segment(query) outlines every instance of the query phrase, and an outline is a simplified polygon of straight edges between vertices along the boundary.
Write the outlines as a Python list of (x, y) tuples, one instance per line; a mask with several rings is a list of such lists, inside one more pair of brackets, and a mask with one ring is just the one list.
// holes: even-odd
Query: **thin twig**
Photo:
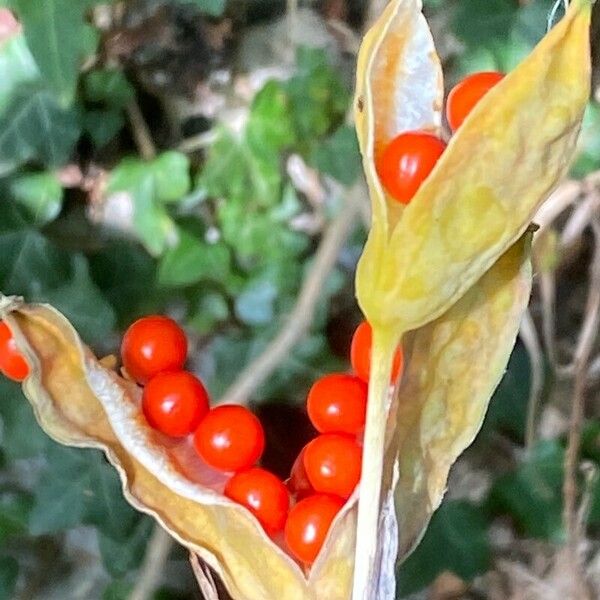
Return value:
[(224, 394), (219, 404), (245, 404), (251, 396), (281, 363), (287, 359), (291, 350), (307, 331), (312, 322), (318, 301), (322, 294), (324, 281), (335, 266), (339, 252), (352, 230), (357, 218), (361, 196), (367, 193), (362, 185), (358, 185), (349, 190), (346, 206), (331, 224), (326, 232), (316, 253), (312, 267), (304, 282), (297, 301), (285, 324), (278, 334), (258, 357), (247, 366), (237, 379)]
[(536, 417), (540, 400), (543, 392), (544, 376), (544, 362), (543, 353), (535, 325), (529, 309), (524, 314), (520, 329), (520, 337), (524, 344), (529, 356), (531, 365), (531, 382), (528, 406), (525, 440), (526, 448), (531, 449), (535, 440), (535, 431)]
[(585, 319), (580, 334), (575, 354), (575, 379), (567, 449), (565, 459), (565, 478), (563, 490), (564, 502), (563, 518), (568, 537), (568, 555), (576, 577), (581, 573), (579, 557), (579, 548), (581, 537), (580, 527), (577, 516), (577, 469), (583, 419), (584, 415), (584, 396), (587, 383), (588, 365), (598, 333), (598, 328), (600, 324), (600, 222), (597, 220), (592, 223), (595, 235), (595, 245), (594, 256), (591, 268), (591, 279), (586, 308)]
[(553, 370), (556, 370), (558, 362), (556, 347), (556, 279), (554, 271), (544, 270), (539, 276), (540, 291), (542, 310), (542, 331), (544, 343), (549, 360)]
[(147, 547), (143, 563), (141, 567), (138, 579), (129, 597), (129, 600), (146, 600), (150, 599), (160, 583), (165, 565), (171, 550), (174, 544), (174, 540), (158, 523), (154, 528), (153, 532)]
[(290, 47), (292, 51), (292, 61), (294, 57), (296, 46), (296, 38), (298, 26), (298, 0), (287, 0), (287, 17), (288, 39)]
[(387, 4), (388, 0), (369, 0), (367, 10), (367, 19), (365, 25), (365, 31), (369, 29), (376, 21), (383, 12)]
[(151, 135), (150, 130), (147, 124), (137, 101), (133, 100), (127, 106), (127, 112), (129, 119), (133, 136), (140, 155), (146, 160), (150, 160), (156, 157), (157, 151)]
[(218, 138), (219, 134), (215, 129), (211, 129), (207, 131), (183, 140), (177, 147), (178, 151), (185, 153), (190, 153), (208, 148), (214, 144)]

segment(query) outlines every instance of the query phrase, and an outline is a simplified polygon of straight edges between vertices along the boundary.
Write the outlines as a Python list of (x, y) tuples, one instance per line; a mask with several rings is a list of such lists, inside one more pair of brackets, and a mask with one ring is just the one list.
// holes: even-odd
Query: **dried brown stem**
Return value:
[(553, 271), (545, 271), (540, 273), (539, 280), (542, 308), (542, 331), (544, 343), (548, 357), (553, 369), (556, 369), (557, 364), (556, 339), (556, 328), (555, 324), (556, 310), (556, 278)]
[(173, 538), (159, 525), (155, 525), (153, 532), (147, 547), (143, 563), (141, 567), (138, 579), (129, 597), (129, 600), (149, 600), (153, 595), (160, 583), (166, 562), (174, 543)]
[(246, 404), (254, 392), (289, 355), (289, 353), (310, 327), (325, 280), (335, 266), (340, 249), (351, 232), (357, 218), (361, 196), (367, 193), (361, 184), (349, 190), (346, 206), (331, 224), (327, 230), (316, 253), (312, 267), (304, 282), (297, 301), (285, 324), (261, 355), (249, 364), (221, 398), (218, 404)]
[(526, 448), (530, 450), (535, 440), (535, 431), (536, 417), (540, 400), (543, 392), (544, 372), (544, 361), (542, 349), (533, 319), (529, 310), (527, 310), (523, 318), (520, 329), (520, 337), (524, 344), (530, 358), (532, 379), (530, 389), (530, 394), (528, 402), (528, 407), (525, 440)]
[(564, 501), (563, 519), (568, 538), (568, 556), (575, 575), (574, 579), (581, 581), (581, 567), (579, 557), (579, 549), (582, 533), (577, 513), (577, 471), (579, 450), (581, 441), (581, 432), (584, 415), (584, 398), (587, 381), (588, 365), (598, 333), (598, 328), (600, 324), (600, 222), (596, 220), (593, 224), (595, 236), (595, 247), (594, 256), (591, 268), (591, 279), (584, 321), (580, 334), (575, 354), (575, 379), (567, 449), (565, 459), (565, 478), (563, 491)]
[(127, 112), (131, 127), (132, 134), (140, 155), (146, 160), (151, 160), (156, 156), (157, 152), (148, 126), (137, 101), (133, 100), (127, 106)]

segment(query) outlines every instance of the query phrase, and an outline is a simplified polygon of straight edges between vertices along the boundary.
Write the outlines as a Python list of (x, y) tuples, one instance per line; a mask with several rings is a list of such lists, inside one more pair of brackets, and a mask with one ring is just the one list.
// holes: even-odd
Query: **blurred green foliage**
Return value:
[[(135, 317), (170, 310), (187, 327), (198, 349), (193, 364), (216, 398), (270, 341), (293, 306), (321, 233), (297, 225), (302, 218), (314, 217), (315, 207), (293, 184), (285, 164), (294, 153), (328, 180), (333, 192), (317, 217), (327, 220), (342, 208), (343, 189), (353, 184), (361, 172), (355, 132), (345, 121), (352, 94), (340, 69), (322, 50), (300, 48), (291, 78), (268, 82), (253, 100), (242, 126), (213, 123), (214, 139), (204, 153), (188, 155), (163, 140), (154, 159), (141, 158), (129, 133), (127, 106), (135, 100), (154, 117), (156, 109), (129, 70), (103, 59), (101, 34), (91, 25), (90, 11), (100, 0), (1, 0), (22, 22), (22, 29), (0, 43), (0, 291), (54, 304), (74, 323), (84, 339), (100, 353), (115, 352), (121, 332)], [(17, 386), (0, 379), (0, 598), (8, 598), (35, 570), (39, 539), (60, 549), (67, 531), (76, 527), (93, 528), (104, 571), (106, 600), (127, 597), (153, 524), (124, 501), (116, 473), (96, 451), (74, 451), (55, 444), (42, 433)], [(478, 502), (450, 499), (435, 515), (424, 541), (399, 572), (399, 596), (420, 590), (446, 569), (468, 580), (486, 570), (490, 564), (489, 525), (498, 516), (511, 518), (522, 535), (553, 540), (563, 539), (560, 517), (564, 439), (541, 443), (495, 477), (489, 494)], [(426, 0), (427, 14), (444, 22), (443, 32), (454, 41), (445, 65), (449, 84), (473, 70), (512, 68), (544, 33), (551, 0), (535, 0), (522, 7), (514, 0)], [(353, 271), (365, 234), (357, 230), (324, 288), (314, 325), (266, 385), (257, 392), (255, 400), (301, 403), (311, 381), (325, 372), (347, 368), (337, 338), (340, 320), (354, 324), (359, 312), (353, 304)], [(517, 346), (505, 378), (492, 401), (482, 439), (503, 435), (519, 446), (523, 443), (530, 368), (525, 350)], [(573, 176), (581, 177), (600, 167), (600, 107), (590, 102)], [(102, 170), (93, 201), (86, 187), (69, 181), (62, 169), (76, 166), (85, 172), (91, 164)], [(584, 438), (584, 456), (596, 467), (600, 460), (600, 424), (589, 422)], [(217, 17), (229, 8), (224, 0), (171, 0), (201, 14)], [(593, 490), (590, 523), (600, 524), (600, 491)], [(177, 598), (175, 591), (161, 590), (160, 598)]]

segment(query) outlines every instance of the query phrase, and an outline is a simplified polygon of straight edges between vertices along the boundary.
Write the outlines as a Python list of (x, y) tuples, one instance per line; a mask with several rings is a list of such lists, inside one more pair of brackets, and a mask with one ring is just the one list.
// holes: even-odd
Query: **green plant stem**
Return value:
[(393, 356), (396, 349), (395, 336), (373, 327), (373, 334), (367, 415), (364, 439), (362, 472), (358, 512), (353, 590), (353, 600), (371, 600), (372, 596), (371, 592), (377, 572), (375, 566), (378, 547), (378, 535), (383, 465), (386, 423)]

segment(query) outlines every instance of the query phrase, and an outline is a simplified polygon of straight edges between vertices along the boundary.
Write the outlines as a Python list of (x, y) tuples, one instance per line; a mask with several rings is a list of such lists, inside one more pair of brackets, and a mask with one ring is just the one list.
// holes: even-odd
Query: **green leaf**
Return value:
[(100, 529), (102, 533), (116, 541), (126, 542), (136, 531), (140, 520), (144, 520), (124, 499), (122, 495), (122, 485), (118, 475), (113, 468), (109, 465), (100, 453), (91, 453), (88, 460), (88, 475), (94, 483), (94, 495), (87, 503), (85, 515), (85, 522), (93, 525)]
[(115, 580), (109, 583), (103, 592), (102, 596), (102, 600), (126, 600), (130, 597), (133, 585), (127, 581)]
[(564, 533), (562, 525), (562, 497), (564, 449), (556, 440), (539, 442), (523, 460), (515, 470), (498, 478), (490, 491), (488, 502), (490, 509), (496, 513), (510, 515), (522, 533), (529, 537), (547, 539), (557, 543), (564, 541)]
[(90, 479), (87, 467), (85, 454), (78, 450), (51, 445), (51, 450), (46, 454), (51, 468), (47, 469), (35, 489), (34, 502), (29, 521), (29, 531), (31, 535), (38, 535), (54, 533), (79, 525), (83, 522), (88, 498), (94, 494), (95, 483)]
[(7, 294), (25, 295), (30, 300), (40, 299), (40, 295), (45, 291), (62, 285), (69, 277), (69, 270), (68, 257), (60, 251), (39, 233), (33, 230), (25, 230), (0, 234), (0, 254), (3, 258), (0, 262), (0, 289)]
[(0, 494), (0, 543), (9, 537), (25, 533), (28, 528), (28, 521), (33, 501), (29, 493), (18, 491), (13, 492), (5, 491)]
[(19, 385), (0, 376), (0, 421), (1, 425), (0, 445), (7, 457), (11, 460), (34, 457), (44, 450), (50, 444), (49, 439), (44, 433), (35, 420), (31, 406), (24, 396)]
[(290, 113), (290, 102), (282, 83), (273, 81), (266, 84), (254, 99), (246, 129), (246, 137), (249, 147), (256, 153), (263, 153), (268, 146), (274, 151), (280, 151), (295, 142), (295, 134)]
[(83, 114), (83, 128), (91, 138), (94, 144), (100, 148), (104, 146), (113, 139), (121, 130), (124, 126), (125, 122), (124, 116), (120, 110), (108, 109), (110, 110), (90, 110)]
[(82, 2), (74, 2), (70, 0), (14, 0), (13, 5), (24, 28), (24, 33), (27, 43), (44, 79), (55, 93), (62, 107), (68, 105), (73, 101), (78, 78), (80, 63), (86, 51), (89, 51), (90, 36), (84, 20), (86, 5)]
[(19, 566), (16, 560), (11, 557), (0, 557), (0, 598), (6, 599), (13, 598), (19, 571)]
[(175, 287), (190, 285), (204, 280), (221, 281), (228, 276), (231, 268), (231, 256), (228, 247), (220, 242), (213, 244), (206, 243), (184, 229), (180, 229), (179, 236), (179, 244), (166, 252), (160, 262), (158, 276), (159, 283), (164, 286)]
[(122, 496), (120, 483), (117, 473), (109, 467), (103, 455), (97, 451), (82, 451), (51, 444), (45, 452), (47, 461), (45, 469), (34, 493), (34, 502), (29, 521), (29, 530), (32, 536), (57, 532), (82, 524), (94, 525), (107, 535), (122, 541), (135, 534), (141, 517), (130, 507)]
[(189, 192), (191, 187), (190, 166), (189, 158), (185, 154), (174, 151), (167, 151), (158, 156), (155, 160), (150, 163), (155, 183), (155, 187), (157, 198), (160, 202), (167, 203), (171, 203), (179, 201)]
[(88, 101), (102, 103), (110, 107), (120, 109), (124, 108), (127, 104), (135, 98), (135, 90), (121, 70), (117, 69), (97, 69), (88, 73), (83, 80), (83, 88), (85, 97)]
[(62, 285), (47, 291), (44, 295), (45, 300), (60, 309), (75, 327), (84, 340), (90, 343), (98, 342), (105, 338), (112, 330), (117, 320), (114, 311), (90, 277), (87, 260), (81, 255), (73, 255), (72, 260), (72, 277)]
[(227, 300), (223, 295), (217, 292), (202, 293), (200, 298), (196, 301), (191, 317), (188, 318), (187, 324), (201, 335), (210, 333), (213, 328), (220, 322), (225, 321), (229, 316), (229, 308)]
[(584, 458), (591, 460), (600, 465), (600, 420), (590, 420), (584, 424), (582, 432), (581, 453)]
[(235, 309), (237, 317), (246, 324), (252, 326), (264, 325), (272, 321), (274, 317), (274, 303), (277, 297), (278, 290), (270, 279), (257, 279), (250, 282), (242, 292), (235, 300)]
[(247, 217), (248, 208), (256, 206), (263, 207), (275, 205), (280, 198), (282, 177), (281, 172), (280, 157), (273, 149), (267, 146), (257, 152), (247, 144), (245, 140), (238, 140), (230, 133), (223, 130), (210, 150), (198, 181), (198, 186), (206, 191), (208, 195), (218, 198), (226, 198), (244, 204)]
[(114, 577), (122, 577), (130, 571), (139, 567), (143, 559), (145, 550), (153, 525), (152, 521), (148, 518), (144, 518), (139, 520), (138, 524), (128, 537), (124, 538), (113, 539), (102, 530), (99, 533), (99, 546), (104, 565), (108, 572)]
[(486, 572), (490, 565), (490, 549), (487, 537), (487, 524), (484, 512), (474, 505), (464, 501), (445, 501), (433, 516), (425, 536), (415, 551), (402, 565), (397, 576), (399, 597), (404, 597), (422, 589), (432, 582), (442, 572), (449, 571), (467, 581), (480, 574)]
[(313, 151), (311, 158), (312, 165), (322, 172), (331, 176), (346, 186), (353, 184), (360, 174), (362, 164), (355, 129), (349, 126), (343, 125), (332, 136), (316, 147)]
[(24, 296), (30, 301), (41, 301), (50, 302), (67, 316), (87, 341), (99, 341), (109, 333), (115, 322), (115, 313), (89, 275), (87, 261), (82, 254), (73, 254), (60, 250), (34, 229), (0, 234), (0, 254), (4, 257), (0, 264), (0, 288), (5, 293), (11, 293)]
[(156, 261), (138, 245), (131, 242), (119, 240), (112, 243), (103, 248), (98, 252), (90, 256), (90, 271), (93, 279), (117, 313), (120, 327), (124, 328), (134, 320), (146, 314), (160, 312), (166, 299), (166, 294), (160, 292), (155, 286), (156, 274)]
[(453, 30), (457, 36), (469, 46), (479, 46), (496, 43), (500, 40), (507, 39), (517, 16), (518, 4), (508, 0), (461, 0), (455, 13), (452, 25)]
[(313, 142), (315, 137), (319, 137), (326, 134), (342, 124), (349, 102), (349, 92), (343, 84), (337, 72), (329, 65), (327, 56), (324, 50), (304, 47), (298, 50), (297, 62), (298, 70), (295, 76), (287, 82), (285, 89), (289, 93), (292, 109), (292, 113), (298, 138), (305, 145)]
[(199, 7), (202, 12), (210, 16), (219, 17), (224, 13), (226, 5), (226, 0), (176, 0), (182, 3), (193, 4)]
[(0, 81), (2, 81), (0, 88), (0, 115), (6, 110), (16, 90), (23, 84), (30, 84), (39, 80), (40, 75), (38, 69), (26, 43), (23, 34), (19, 34), (0, 45)]
[(575, 163), (572, 168), (573, 177), (580, 178), (584, 177), (591, 172), (600, 168), (600, 137), (597, 132), (600, 130), (600, 104), (591, 101), (587, 108), (578, 145), (578, 155)]
[(181, 199), (187, 193), (190, 184), (189, 175), (189, 165), (187, 157), (177, 152), (166, 152), (152, 161), (143, 161), (136, 158), (125, 158), (111, 173), (107, 187), (107, 194), (127, 193), (134, 205), (133, 225), (140, 239), (152, 255), (160, 255), (177, 240), (177, 228), (163, 204)]
[(3, 114), (0, 120), (0, 174), (31, 160), (35, 160), (52, 167), (60, 166), (67, 161), (80, 134), (79, 118), (75, 111), (61, 108), (49, 92), (31, 90), (27, 93), (23, 90)]
[(515, 348), (510, 359), (506, 372), (501, 382), (493, 395), (483, 428), (482, 433), (487, 434), (499, 432), (520, 441), (524, 440), (530, 389), (530, 381), (531, 377), (529, 357), (524, 347), (518, 344)]
[(10, 191), (15, 200), (21, 204), (32, 218), (34, 223), (38, 225), (43, 225), (55, 219), (61, 211), (63, 199), (63, 190), (56, 174), (49, 172), (25, 174), (14, 178), (10, 184)]

